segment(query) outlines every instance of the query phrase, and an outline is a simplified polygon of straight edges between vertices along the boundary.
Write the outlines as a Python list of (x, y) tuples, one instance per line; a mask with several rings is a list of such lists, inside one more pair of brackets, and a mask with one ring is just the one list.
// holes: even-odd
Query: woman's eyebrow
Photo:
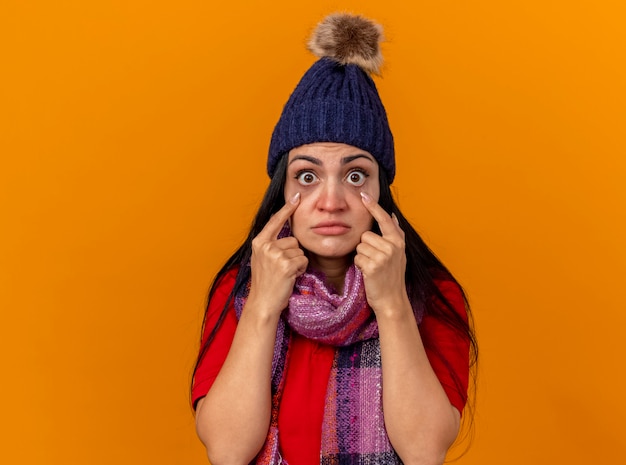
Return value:
[(373, 158), (370, 156), (366, 154), (356, 154), (358, 155), (354, 155), (342, 158), (341, 162), (343, 166), (344, 165), (347, 164), (357, 159), (362, 158), (368, 159), (369, 161), (374, 162)]
[[(321, 160), (311, 156), (305, 155), (296, 155), (289, 163), (289, 165), (298, 160), (304, 160), (319, 166), (323, 165)], [(374, 161), (372, 157), (368, 155), (363, 153), (364, 154), (358, 154), (345, 157), (341, 159), (341, 164), (345, 165), (355, 160), (360, 158), (364, 158), (374, 163)]]
[(302, 155), (297, 155), (289, 162), (289, 166), (290, 165), (297, 160), (303, 160), (308, 161), (316, 165), (322, 166), (322, 161), (316, 158), (310, 156)]

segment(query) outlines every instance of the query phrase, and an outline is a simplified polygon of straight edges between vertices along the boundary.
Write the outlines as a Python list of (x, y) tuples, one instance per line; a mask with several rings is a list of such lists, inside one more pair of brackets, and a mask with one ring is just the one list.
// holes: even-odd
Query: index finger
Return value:
[(368, 211), (369, 211), (377, 222), (383, 236), (390, 236), (395, 234), (397, 235), (401, 230), (399, 226), (389, 214), (376, 202), (367, 194), (363, 192), (361, 192), (363, 203)]
[(286, 202), (284, 206), (273, 215), (271, 217), (257, 237), (267, 240), (275, 240), (285, 223), (297, 208), (300, 201), (300, 193), (296, 193), (293, 197)]

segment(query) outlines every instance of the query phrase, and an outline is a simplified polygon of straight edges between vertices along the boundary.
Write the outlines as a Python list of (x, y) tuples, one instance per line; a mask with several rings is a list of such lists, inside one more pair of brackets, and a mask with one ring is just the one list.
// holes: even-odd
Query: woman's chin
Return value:
[(338, 248), (326, 247), (328, 248), (324, 248), (306, 249), (308, 257), (312, 260), (333, 260), (351, 262), (354, 254), (354, 249)]
[(314, 260), (318, 258), (321, 260), (340, 260), (351, 261), (358, 243), (358, 237), (334, 236), (329, 236), (322, 238), (296, 237), (299, 241), (302, 248), (306, 250), (309, 257)]

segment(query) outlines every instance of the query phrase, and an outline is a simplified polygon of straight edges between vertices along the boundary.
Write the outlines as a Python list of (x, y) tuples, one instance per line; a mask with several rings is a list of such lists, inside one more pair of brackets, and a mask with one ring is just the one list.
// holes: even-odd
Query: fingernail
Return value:
[(360, 194), (362, 198), (366, 203), (370, 203), (371, 202), (371, 198), (368, 194), (364, 192), (360, 192)]
[(298, 191), (295, 195), (290, 198), (290, 202), (293, 204), (297, 204), (299, 200), (300, 196), (300, 194)]
[(399, 222), (398, 218), (395, 213), (392, 213), (392, 217), (397, 225), (399, 226)]

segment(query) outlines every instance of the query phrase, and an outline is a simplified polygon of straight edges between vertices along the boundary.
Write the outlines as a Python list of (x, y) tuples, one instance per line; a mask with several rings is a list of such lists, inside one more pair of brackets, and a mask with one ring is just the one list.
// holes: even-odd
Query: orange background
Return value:
[(313, 58), (303, 47), (313, 24), (333, 10), (346, 9), (374, 17), (386, 27), (384, 79), (377, 81), (396, 137), (399, 173), (394, 186), (402, 209), (466, 287), (475, 313), (481, 352), (475, 440), (460, 464), (579, 464), (619, 462), (624, 459), (626, 287), (626, 142), (625, 12), (620, 1), (387, 1), (245, 2), (114, 0), (45, 2), (4, 0), (0, 9), (0, 219), (0, 366), (1, 464), (206, 464), (186, 398), (206, 292), (216, 270), (241, 240), (267, 183), (264, 167), (269, 135), (286, 98)]

